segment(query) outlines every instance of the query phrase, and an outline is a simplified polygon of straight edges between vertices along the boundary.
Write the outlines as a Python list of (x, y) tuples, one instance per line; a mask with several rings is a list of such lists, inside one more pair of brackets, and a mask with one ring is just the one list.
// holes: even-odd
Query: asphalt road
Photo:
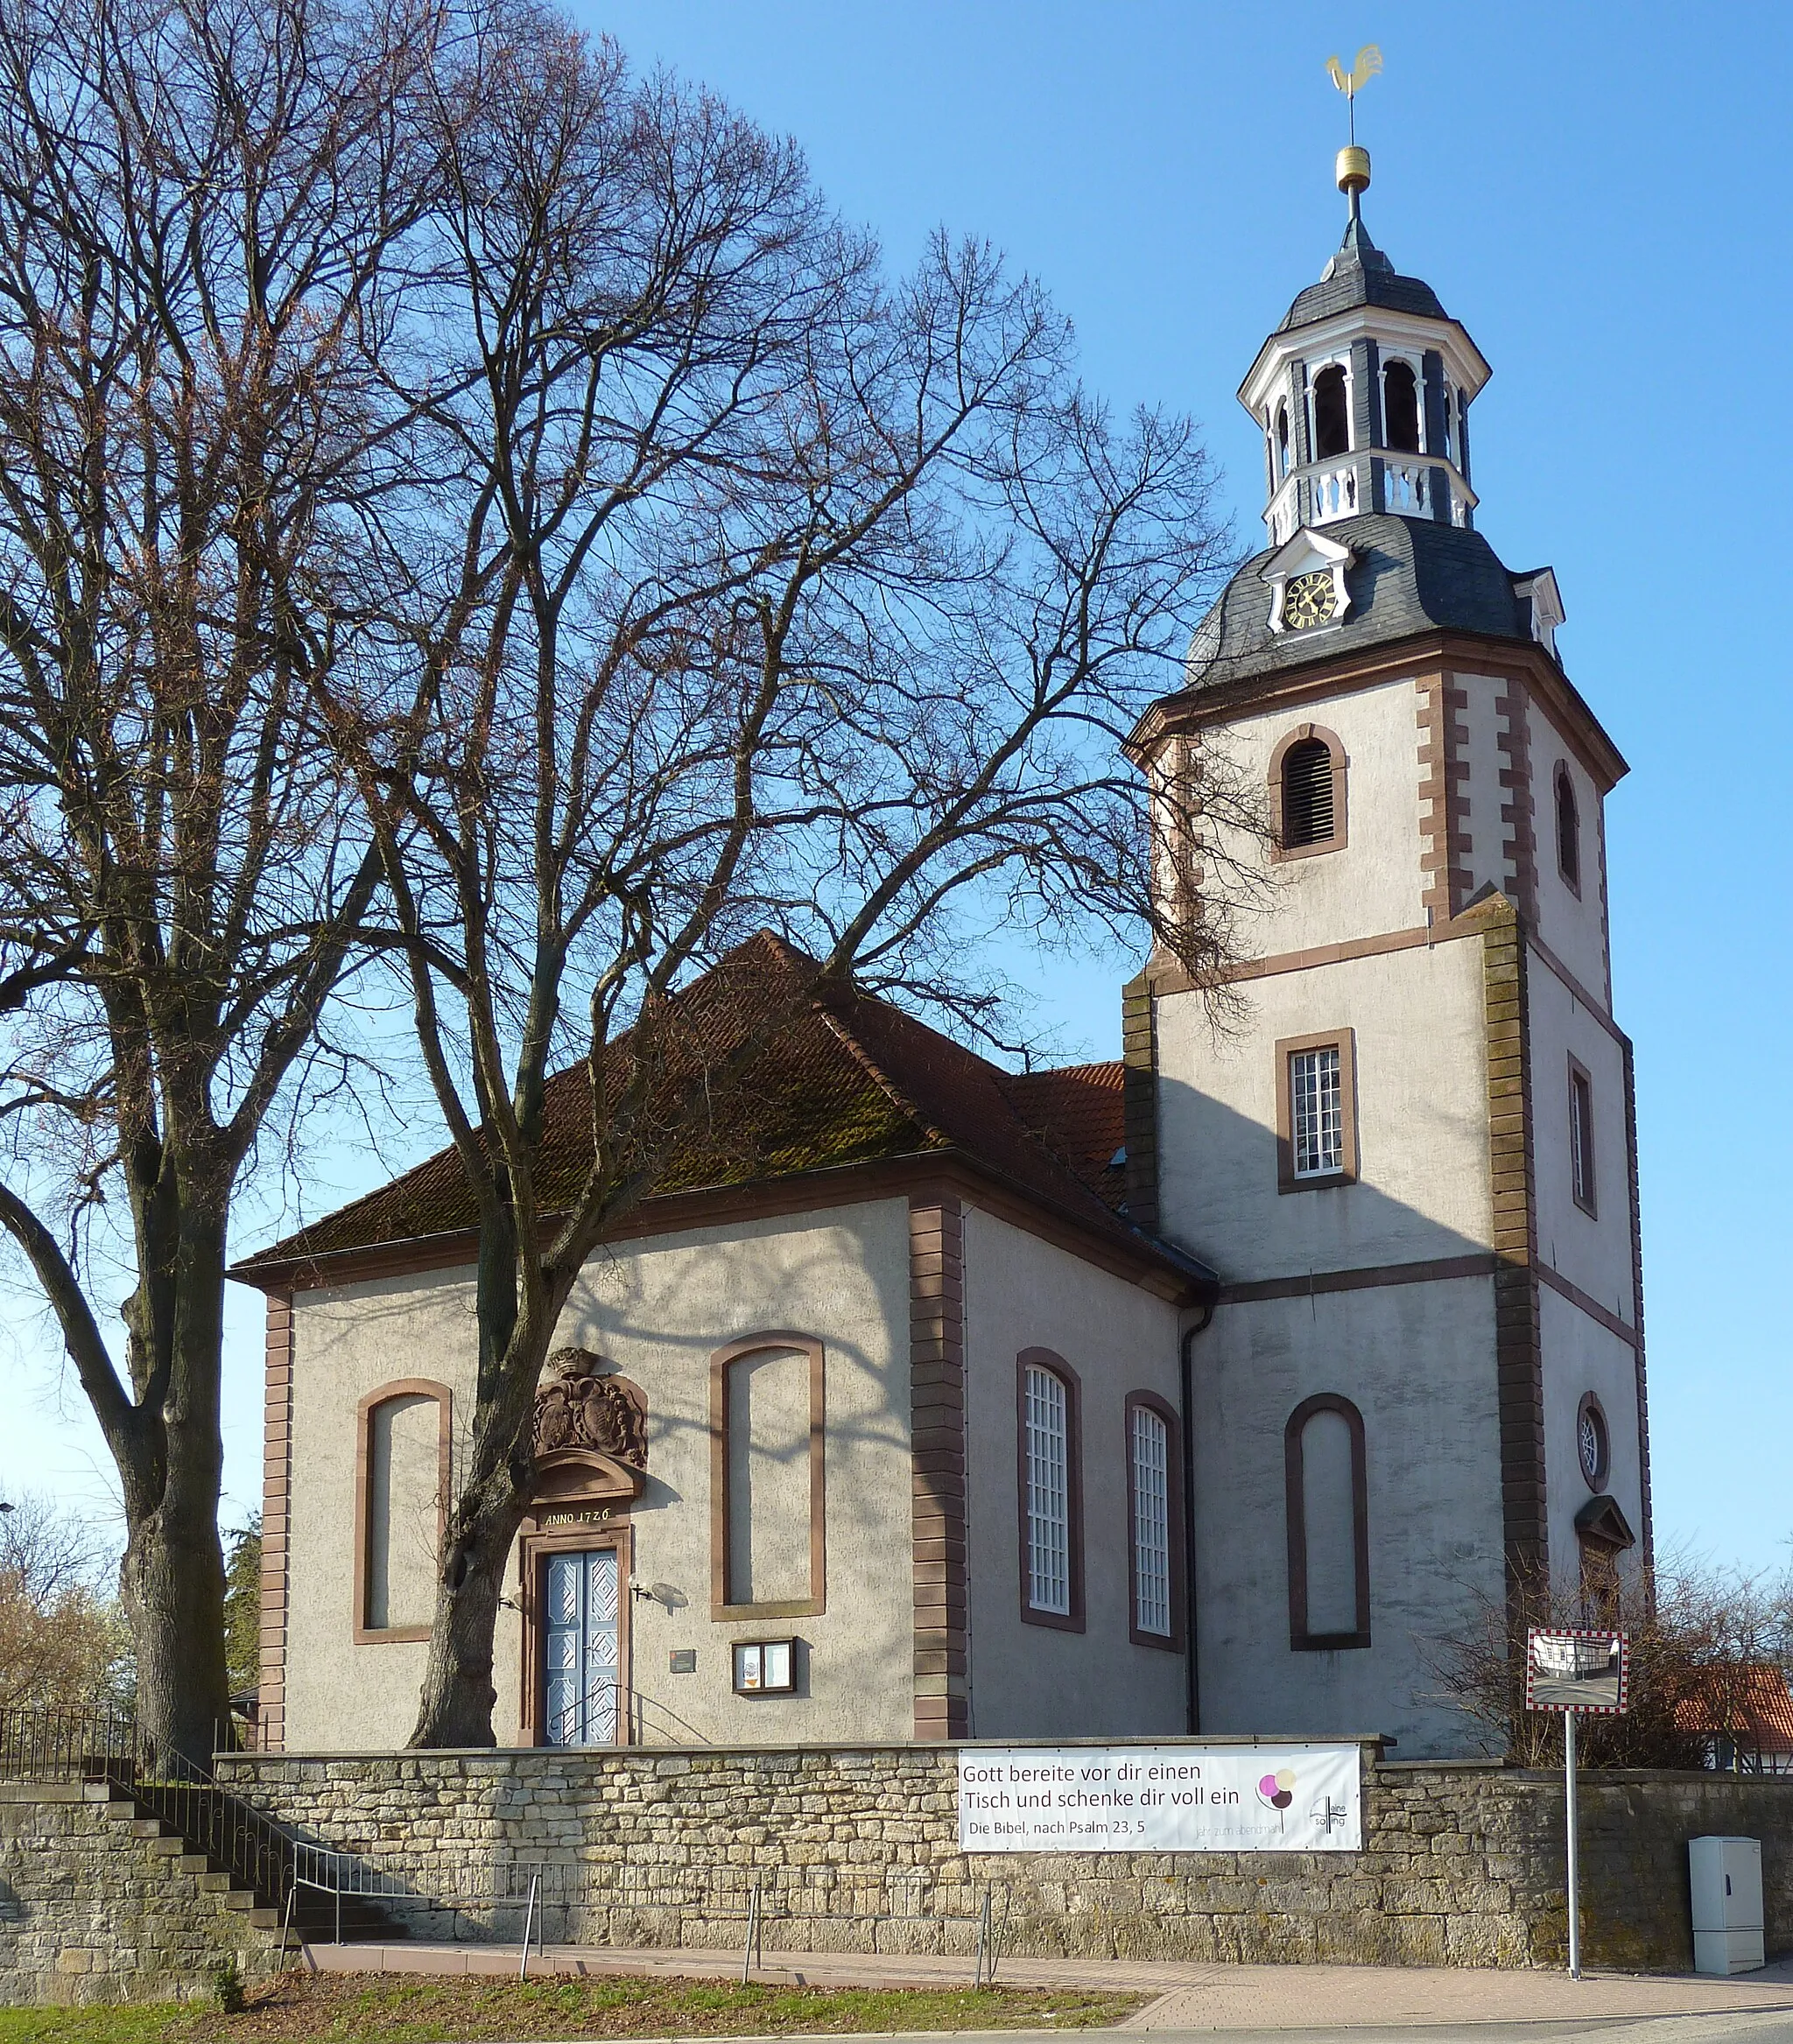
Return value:
[[(1677, 2015), (1478, 2023), (1474, 2021), (1394, 2026), (1152, 2030), (1152, 2044), (1540, 2044), (1540, 2040), (1589, 2040), (1589, 2044), (1793, 2044), (1793, 2008), (1747, 2013)], [(1066, 2033), (1003, 2031), (986, 2033), (961, 2033), (957, 2044), (1044, 2044), (1047, 2038), (1065, 2039)], [(1077, 2038), (1108, 2044), (1138, 2044), (1138, 2031), (1111, 2029), (1072, 2032)]]

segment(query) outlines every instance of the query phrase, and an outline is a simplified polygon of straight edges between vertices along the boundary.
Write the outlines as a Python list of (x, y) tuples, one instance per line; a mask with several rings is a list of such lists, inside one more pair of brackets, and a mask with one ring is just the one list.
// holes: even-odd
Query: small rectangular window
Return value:
[(1136, 1622), (1138, 1631), (1167, 1637), (1171, 1633), (1169, 1429), (1161, 1415), (1143, 1405), (1133, 1407), (1132, 1457)]
[(1570, 1140), (1572, 1194), (1577, 1205), (1592, 1216), (1597, 1212), (1593, 1115), (1591, 1078), (1586, 1070), (1572, 1060), (1570, 1069)]
[(1335, 1045), (1293, 1053), (1290, 1060), (1291, 1120), (1295, 1176), (1299, 1178), (1333, 1174), (1343, 1169), (1343, 1131), (1339, 1052)]
[(794, 1692), (794, 1641), (787, 1639), (734, 1644), (734, 1690), (739, 1695), (790, 1694)]
[(1353, 1184), (1359, 1175), (1354, 1033), (1347, 1028), (1283, 1041), (1276, 1044), (1276, 1127), (1279, 1190), (1285, 1193)]

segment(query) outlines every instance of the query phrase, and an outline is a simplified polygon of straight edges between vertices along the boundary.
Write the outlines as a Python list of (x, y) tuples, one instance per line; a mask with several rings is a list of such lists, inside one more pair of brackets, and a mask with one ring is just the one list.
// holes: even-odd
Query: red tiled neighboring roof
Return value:
[(1695, 1696), (1682, 1700), (1676, 1708), (1676, 1724), (1682, 1731), (1719, 1734), (1744, 1739), (1763, 1753), (1793, 1753), (1793, 1695), (1781, 1669), (1770, 1664), (1733, 1669), (1712, 1669)]
[[(1121, 1065), (1099, 1064), (1023, 1075), (1008, 1073), (886, 1002), (846, 990), (798, 1000), (791, 1013), (769, 1023), (806, 981), (812, 962), (764, 933), (744, 945), (677, 998), (667, 1033), (670, 1048), (651, 1112), (668, 1118), (704, 1088), (704, 1118), (679, 1132), (656, 1184), (656, 1195), (733, 1186), (932, 1152), (964, 1155), (1020, 1191), (1097, 1233), (1171, 1254), (1133, 1233), (1118, 1212), (1120, 1173), (1108, 1168), (1120, 1142)], [(453, 1148), (236, 1266), (245, 1277), (322, 1257), (453, 1234), (476, 1226), (476, 1209)], [(593, 1154), (589, 1070), (583, 1063), (553, 1077), (545, 1088), (538, 1192), (545, 1212), (563, 1208), (575, 1198)], [(767, 1038), (732, 1075), (717, 1077), (723, 1057), (764, 1026)]]
[(1022, 1123), (1070, 1165), (1084, 1182), (1095, 1187), (1110, 1206), (1118, 1210), (1124, 1203), (1124, 1065), (1119, 1060), (1002, 1076), (1003, 1089)]

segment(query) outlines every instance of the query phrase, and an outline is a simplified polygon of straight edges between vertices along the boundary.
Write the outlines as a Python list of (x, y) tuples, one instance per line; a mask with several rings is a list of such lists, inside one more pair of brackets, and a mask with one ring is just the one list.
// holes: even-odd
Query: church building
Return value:
[[(1340, 157), (1351, 214), (1343, 243), (1262, 347), (1239, 391), (1264, 446), (1267, 545), (1235, 572), (1192, 643), (1184, 687), (1155, 704), (1132, 740), (1138, 770), (1176, 790), (1220, 759), (1264, 790), (1271, 839), (1223, 847), (1268, 869), (1231, 1027), (1213, 1030), (1203, 994), (1158, 960), (1123, 988), (1121, 1061), (1015, 1075), (882, 1003), (846, 995), (812, 1003), (765, 1054), (735, 1111), (753, 1120), (692, 1148), (575, 1289), (533, 1419), (537, 1488), (510, 1568), (495, 1668), (501, 1744), (789, 1743), (1224, 1733), (1389, 1736), (1404, 1759), (1475, 1752), (1474, 1727), (1437, 1691), (1437, 1644), (1543, 1577), (1594, 1598), (1650, 1538), (1632, 1050), (1612, 1015), (1603, 804), (1626, 763), (1566, 674), (1555, 640), (1564, 610), (1550, 569), (1508, 570), (1477, 530), (1469, 417), (1490, 369), (1464, 327), (1372, 243), (1359, 207), (1368, 158)], [(293, 1752), (397, 1747), (415, 1718), (442, 1521), (471, 1419), (475, 1363), (473, 1205), (450, 1151), (237, 1267), (268, 1298), (262, 1736)], [(775, 938), (757, 938), (720, 970), (732, 1002), (801, 966)], [(553, 1081), (546, 1113), (577, 1144), (583, 1078)], [(1199, 871), (1210, 821), (1178, 815), (1178, 871)]]

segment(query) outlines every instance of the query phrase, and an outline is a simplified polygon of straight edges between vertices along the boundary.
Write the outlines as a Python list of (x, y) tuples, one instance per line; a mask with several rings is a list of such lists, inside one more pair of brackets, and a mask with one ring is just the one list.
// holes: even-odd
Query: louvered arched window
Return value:
[(1286, 857), (1341, 848), (1346, 841), (1346, 762), (1343, 746), (1333, 733), (1306, 724), (1286, 735), (1272, 755), (1270, 791), (1275, 853)]

